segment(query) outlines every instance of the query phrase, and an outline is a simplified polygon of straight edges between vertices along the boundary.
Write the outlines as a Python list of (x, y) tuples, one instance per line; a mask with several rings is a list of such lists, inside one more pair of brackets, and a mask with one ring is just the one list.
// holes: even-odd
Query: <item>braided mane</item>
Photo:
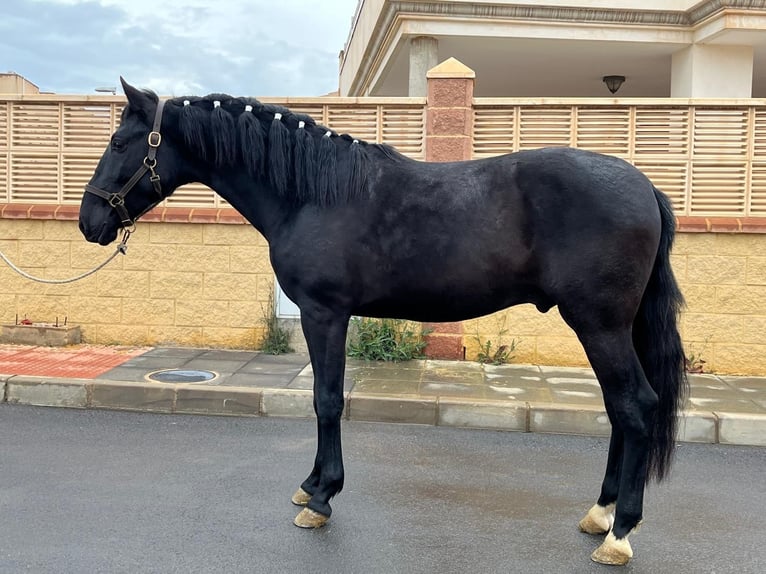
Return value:
[(242, 162), (254, 179), (268, 182), (278, 194), (298, 204), (312, 204), (327, 206), (346, 202), (367, 193), (367, 147), (373, 144), (353, 139), (347, 135), (340, 136), (329, 128), (319, 125), (308, 115), (295, 113), (282, 106), (264, 104), (253, 98), (234, 97), (224, 94), (211, 94), (203, 97), (185, 97), (170, 99), (167, 104), (180, 107), (179, 128), (187, 146), (201, 159), (218, 167), (232, 166)]

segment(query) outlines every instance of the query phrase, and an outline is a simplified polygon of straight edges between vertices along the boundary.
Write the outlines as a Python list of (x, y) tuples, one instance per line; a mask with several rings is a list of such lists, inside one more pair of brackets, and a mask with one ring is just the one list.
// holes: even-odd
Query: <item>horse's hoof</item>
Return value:
[(614, 520), (614, 504), (604, 507), (597, 504), (592, 506), (584, 518), (579, 523), (579, 527), (582, 532), (593, 535), (600, 535), (605, 534), (610, 531)]
[(329, 517), (314, 511), (309, 508), (305, 508), (295, 517), (294, 524), (299, 527), (308, 529), (319, 528), (325, 525), (329, 519)]
[(292, 497), (291, 500), (292, 503), (299, 506), (306, 506), (311, 498), (311, 494), (308, 493), (301, 488), (299, 488)]
[(609, 532), (603, 543), (592, 553), (591, 558), (595, 562), (607, 565), (626, 565), (633, 556), (633, 551), (627, 537), (621, 539), (617, 539), (612, 532)]

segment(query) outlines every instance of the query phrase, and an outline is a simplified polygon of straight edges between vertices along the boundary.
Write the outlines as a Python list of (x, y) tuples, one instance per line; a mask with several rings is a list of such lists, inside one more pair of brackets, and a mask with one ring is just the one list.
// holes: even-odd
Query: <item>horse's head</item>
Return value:
[(129, 85), (121, 79), (128, 103), (123, 113), (119, 128), (115, 131), (108, 146), (99, 162), (82, 199), (79, 220), (80, 230), (88, 241), (106, 245), (115, 239), (120, 228), (131, 228), (137, 219), (157, 204), (182, 183), (177, 176), (177, 169), (180, 164), (180, 150), (161, 132), (164, 104), (152, 93), (141, 91)]

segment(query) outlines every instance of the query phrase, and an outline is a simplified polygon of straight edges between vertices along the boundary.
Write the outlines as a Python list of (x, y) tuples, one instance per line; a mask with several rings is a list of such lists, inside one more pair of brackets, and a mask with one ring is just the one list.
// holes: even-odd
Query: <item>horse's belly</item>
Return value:
[(533, 288), (508, 290), (508, 292), (479, 294), (472, 292), (462, 292), (458, 290), (448, 290), (442, 293), (432, 293), (424, 294), (411, 292), (394, 297), (383, 298), (363, 304), (354, 310), (354, 315), (389, 318), (397, 318), (423, 322), (450, 322), (466, 320), (486, 315), (521, 303), (533, 303), (542, 312), (548, 311), (555, 303), (537, 289)]

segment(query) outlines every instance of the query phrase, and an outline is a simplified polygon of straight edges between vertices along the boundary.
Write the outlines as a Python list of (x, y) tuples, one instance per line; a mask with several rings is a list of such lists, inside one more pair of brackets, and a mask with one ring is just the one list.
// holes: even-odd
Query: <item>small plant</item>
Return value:
[(482, 341), (481, 337), (477, 334), (474, 339), (477, 343), (479, 347), (477, 357), (477, 361), (484, 364), (500, 365), (510, 363), (515, 357), (514, 353), (517, 346), (517, 340), (513, 338), (509, 344), (500, 344), (497, 348), (493, 349), (493, 344), (491, 340)]
[(508, 332), (505, 324), (507, 317), (503, 316), (502, 320), (498, 321), (497, 346), (489, 339), (483, 340), (478, 331), (478, 327), (476, 333), (473, 338), (478, 347), (477, 357), (477, 361), (484, 364), (499, 365), (511, 363), (515, 356), (515, 352), (518, 343), (515, 338), (511, 340), (509, 344), (501, 343)]
[(427, 343), (424, 338), (430, 331), (409, 321), (394, 319), (378, 319), (353, 317), (351, 321), (351, 326), (347, 346), (347, 353), (349, 357), (359, 358), (368, 360), (400, 362), (424, 357), (423, 351)]
[(704, 373), (704, 366), (706, 362), (702, 357), (704, 351), (709, 341), (709, 337), (706, 337), (699, 350), (694, 350), (694, 345), (690, 343), (688, 347), (689, 352), (685, 359), (685, 372), (693, 374), (699, 374)]
[(262, 306), (263, 314), (262, 322), (265, 328), (264, 337), (260, 350), (265, 353), (275, 355), (279, 355), (293, 352), (293, 348), (290, 345), (290, 332), (281, 325), (277, 316), (273, 298), (273, 294), (269, 294), (269, 299), (266, 306)]

